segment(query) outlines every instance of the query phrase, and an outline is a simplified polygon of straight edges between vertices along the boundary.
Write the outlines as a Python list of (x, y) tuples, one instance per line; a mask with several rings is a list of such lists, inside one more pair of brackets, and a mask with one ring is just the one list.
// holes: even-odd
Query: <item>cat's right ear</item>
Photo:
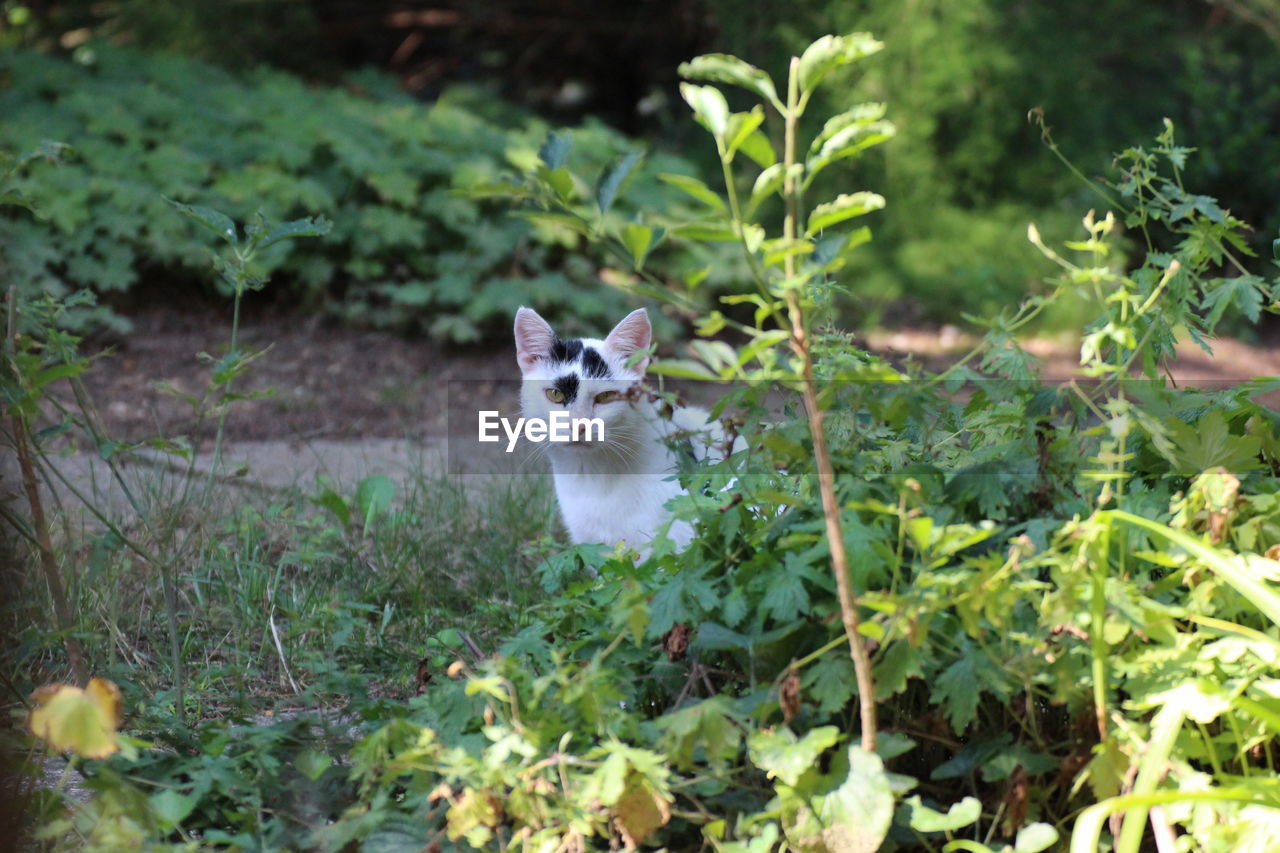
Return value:
[(517, 351), (517, 360), (522, 372), (530, 372), (539, 361), (548, 357), (556, 337), (550, 325), (533, 310), (522, 306), (518, 310), (515, 317), (514, 334)]

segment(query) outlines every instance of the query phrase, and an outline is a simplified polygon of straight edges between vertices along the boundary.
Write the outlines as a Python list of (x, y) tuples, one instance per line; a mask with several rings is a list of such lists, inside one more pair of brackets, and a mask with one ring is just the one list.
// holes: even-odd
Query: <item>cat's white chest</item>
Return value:
[[(573, 473), (557, 470), (554, 479), (558, 502), (567, 529), (574, 544), (601, 543), (612, 546), (622, 541), (629, 547), (645, 551), (669, 513), (664, 504), (682, 491), (678, 482), (656, 473)], [(669, 535), (678, 547), (687, 544), (692, 534), (687, 524), (672, 524)]]

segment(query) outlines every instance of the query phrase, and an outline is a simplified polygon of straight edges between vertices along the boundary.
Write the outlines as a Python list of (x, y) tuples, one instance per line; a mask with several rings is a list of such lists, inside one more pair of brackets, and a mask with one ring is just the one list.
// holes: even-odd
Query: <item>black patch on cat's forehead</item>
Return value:
[(563, 401), (562, 405), (567, 405), (574, 402), (578, 393), (579, 383), (578, 375), (570, 373), (562, 376), (554, 381), (553, 386), (556, 389), (563, 395)]
[(566, 341), (556, 337), (553, 341), (548, 353), (551, 361), (560, 363), (576, 361), (583, 351), (583, 345), (581, 340), (573, 339)]
[(597, 351), (591, 347), (584, 347), (582, 355), (582, 368), (584, 376), (588, 378), (602, 379), (611, 377), (611, 372), (608, 365)]

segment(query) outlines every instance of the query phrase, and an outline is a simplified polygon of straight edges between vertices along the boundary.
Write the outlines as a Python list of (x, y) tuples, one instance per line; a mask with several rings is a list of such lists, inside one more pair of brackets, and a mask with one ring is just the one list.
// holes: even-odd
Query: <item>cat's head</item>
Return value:
[(635, 365), (628, 366), (628, 361), (637, 353), (648, 349), (651, 341), (651, 326), (645, 309), (637, 309), (621, 320), (603, 340), (591, 338), (561, 340), (545, 320), (532, 309), (521, 307), (516, 313), (514, 329), (518, 363), (522, 373), (522, 407), (524, 416), (548, 419), (555, 411), (566, 411), (570, 418), (598, 418), (603, 421), (605, 441), (577, 445), (578, 449), (611, 445), (610, 430), (614, 428), (614, 439), (628, 435), (633, 409), (628, 393), (643, 377), (648, 358), (643, 355)]

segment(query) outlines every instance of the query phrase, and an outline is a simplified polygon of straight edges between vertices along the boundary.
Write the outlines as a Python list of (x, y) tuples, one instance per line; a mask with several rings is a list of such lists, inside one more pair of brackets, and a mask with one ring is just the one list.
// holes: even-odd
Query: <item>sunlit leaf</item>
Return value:
[(677, 69), (679, 74), (687, 79), (732, 84), (748, 90), (782, 109), (773, 81), (766, 72), (734, 56), (718, 53), (699, 55), (688, 62), (682, 63)]
[(681, 95), (694, 111), (695, 119), (712, 133), (714, 137), (723, 144), (727, 129), (729, 109), (723, 94), (713, 86), (700, 86), (687, 83), (680, 83)]
[(798, 72), (801, 93), (811, 92), (834, 69), (876, 52), (883, 48), (883, 44), (866, 33), (853, 33), (845, 36), (826, 35), (811, 43), (800, 57)]
[(817, 205), (810, 214), (806, 230), (807, 235), (811, 236), (827, 228), (851, 218), (857, 217), (885, 207), (885, 199), (878, 194), (866, 191), (849, 194), (842, 194), (833, 201)]
[(29, 728), (33, 734), (48, 742), (56, 751), (72, 751), (85, 758), (104, 758), (120, 750), (117, 733), (122, 717), (122, 700), (118, 687), (110, 681), (94, 677), (85, 689), (63, 684), (48, 685), (37, 690), (31, 697), (34, 707), (29, 718)]

